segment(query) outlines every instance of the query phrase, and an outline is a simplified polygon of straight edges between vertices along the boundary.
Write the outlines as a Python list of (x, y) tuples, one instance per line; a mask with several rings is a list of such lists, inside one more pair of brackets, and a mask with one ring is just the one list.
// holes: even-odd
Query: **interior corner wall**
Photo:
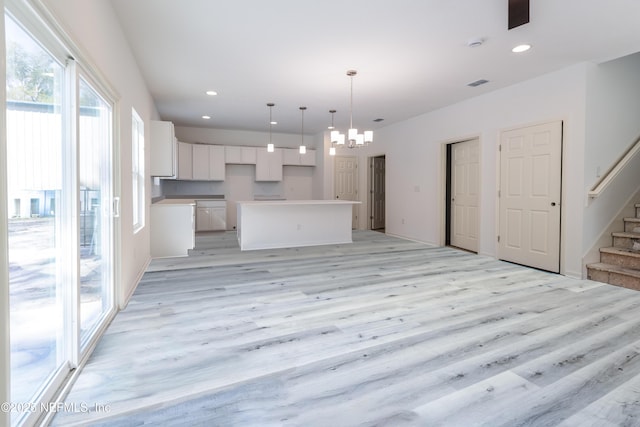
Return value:
[[(585, 93), (587, 71), (592, 65), (583, 63), (512, 86), (487, 93), (457, 104), (379, 129), (375, 132), (375, 142), (368, 147), (351, 151), (360, 157), (360, 165), (366, 165), (366, 157), (384, 154), (386, 158), (386, 233), (435, 245), (440, 244), (444, 196), (442, 192), (444, 175), (442, 156), (442, 144), (463, 140), (471, 135), (480, 137), (480, 178), (481, 184), (479, 254), (497, 256), (498, 175), (496, 171), (499, 165), (498, 147), (501, 130), (560, 120), (564, 122), (563, 150), (562, 272), (572, 276), (579, 276), (581, 272), (582, 218), (584, 206), (584, 177)], [(366, 171), (361, 167), (359, 188), (366, 189)], [(366, 210), (366, 202), (360, 208)]]
[[(587, 96), (585, 152), (585, 190), (588, 191), (597, 181), (640, 136), (640, 58), (640, 52), (592, 67), (589, 71), (587, 83)], [(627, 167), (605, 191), (596, 199), (586, 201), (584, 221), (584, 243), (581, 253), (586, 254), (594, 250), (594, 245), (599, 244), (601, 234), (617, 216), (619, 211), (627, 204), (640, 188), (640, 159), (635, 159), (635, 163)], [(623, 228), (621, 223), (618, 230)]]
[[(114, 113), (114, 121), (118, 126), (115, 140), (119, 143), (120, 157), (120, 188), (115, 188), (115, 193), (121, 197), (120, 233), (120, 253), (117, 260), (120, 264), (119, 277), (120, 281), (117, 298), (118, 305), (123, 308), (127, 298), (134, 290), (150, 259), (149, 209), (152, 190), (150, 177), (147, 178), (146, 187), (147, 198), (145, 227), (136, 233), (133, 232), (132, 185), (131, 120), (133, 107), (145, 123), (145, 142), (150, 140), (150, 120), (158, 118), (158, 114), (151, 96), (143, 79), (134, 56), (123, 34), (114, 10), (108, 0), (81, 1), (71, 0), (30, 0), (41, 2), (47, 9), (81, 52), (79, 60), (83, 58), (90, 62), (89, 67), (94, 69), (119, 95)], [(145, 156), (145, 164), (149, 166), (150, 152), (147, 148)]]

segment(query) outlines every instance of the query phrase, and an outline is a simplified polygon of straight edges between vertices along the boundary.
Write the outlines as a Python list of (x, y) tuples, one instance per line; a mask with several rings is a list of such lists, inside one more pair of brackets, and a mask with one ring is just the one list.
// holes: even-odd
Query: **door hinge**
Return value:
[(498, 192), (498, 196), (500, 199), (501, 195), (501, 191), (499, 188)]
[(501, 152), (501, 148), (502, 148), (501, 144), (499, 144), (499, 152)]
[(497, 239), (497, 241), (500, 242), (500, 237), (498, 234)]

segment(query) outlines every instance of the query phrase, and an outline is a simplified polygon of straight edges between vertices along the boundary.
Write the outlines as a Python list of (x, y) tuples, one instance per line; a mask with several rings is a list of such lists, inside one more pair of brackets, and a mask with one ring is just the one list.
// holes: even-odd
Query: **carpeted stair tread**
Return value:
[(612, 272), (626, 275), (640, 279), (640, 270), (635, 269), (631, 269), (611, 264), (603, 263), (594, 263), (586, 265), (590, 269), (607, 272)]
[(602, 252), (606, 253), (624, 256), (627, 256), (640, 259), (640, 251), (635, 250), (631, 249), (614, 247), (606, 247), (600, 249), (601, 254)]

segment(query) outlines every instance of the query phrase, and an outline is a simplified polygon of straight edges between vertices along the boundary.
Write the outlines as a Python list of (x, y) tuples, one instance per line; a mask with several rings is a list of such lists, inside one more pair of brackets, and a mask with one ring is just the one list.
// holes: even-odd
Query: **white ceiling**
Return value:
[[(640, 51), (640, 0), (531, 0), (531, 23), (507, 31), (507, 0), (126, 0), (111, 0), (142, 71), (162, 119), (172, 121), (179, 126), (188, 126), (268, 131), (269, 102), (274, 102), (273, 116), (278, 122), (273, 132), (301, 133), (301, 106), (305, 106), (305, 134), (318, 133), (330, 123), (329, 109), (336, 109), (335, 124), (345, 128), (349, 121), (349, 69), (355, 69), (353, 116), (354, 126), (362, 130), (378, 128), (583, 61), (601, 62)], [(533, 46), (530, 51), (518, 55), (511, 52), (511, 47), (524, 42)], [(485, 39), (483, 46), (471, 48), (466, 43), (475, 38)], [(474, 88), (466, 85), (479, 79), (487, 79), (490, 83)], [(217, 90), (218, 97), (205, 96), (207, 90)], [(384, 118), (382, 123), (373, 123), (375, 118)], [(210, 120), (201, 119), (204, 114), (211, 116)]]

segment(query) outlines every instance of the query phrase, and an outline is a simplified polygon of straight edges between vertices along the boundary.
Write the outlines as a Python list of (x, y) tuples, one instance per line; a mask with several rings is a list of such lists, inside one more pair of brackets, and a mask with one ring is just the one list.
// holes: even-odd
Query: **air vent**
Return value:
[(480, 79), (480, 80), (475, 81), (468, 84), (466, 86), (475, 87), (488, 83), (489, 81), (484, 79)]

